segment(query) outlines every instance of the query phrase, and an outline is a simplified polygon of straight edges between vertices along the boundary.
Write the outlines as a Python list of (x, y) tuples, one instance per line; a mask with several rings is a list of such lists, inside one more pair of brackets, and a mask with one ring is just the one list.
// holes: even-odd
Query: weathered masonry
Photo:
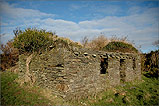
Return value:
[[(35, 84), (42, 87), (51, 89), (54, 93), (60, 96), (66, 97), (68, 99), (83, 97), (96, 94), (96, 93), (101, 91), (110, 86), (113, 86), (121, 84), (125, 82), (127, 82), (140, 79), (141, 77), (141, 67), (140, 58), (139, 54), (123, 53), (106, 52), (102, 51), (94, 51), (86, 49), (78, 49), (70, 50), (66, 48), (57, 48), (33, 57), (29, 66), (30, 70), (30, 72), (35, 78)], [(19, 64), (20, 76), (23, 76), (26, 70), (26, 60), (28, 56), (22, 55), (20, 55), (19, 60)]]

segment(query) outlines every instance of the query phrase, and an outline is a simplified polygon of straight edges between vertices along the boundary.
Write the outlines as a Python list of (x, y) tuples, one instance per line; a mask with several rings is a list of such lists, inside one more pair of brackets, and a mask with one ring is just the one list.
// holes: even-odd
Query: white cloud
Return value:
[[(150, 8), (143, 12), (142, 13), (138, 14), (140, 10), (139, 11), (140, 8), (135, 7), (131, 9), (132, 14), (128, 16), (116, 17), (118, 16), (107, 16), (101, 19), (97, 19), (84, 21), (79, 21), (81, 22), (77, 23), (70, 21), (59, 19), (53, 19), (54, 14), (48, 14), (41, 12), (37, 10), (18, 8), (16, 8), (6, 3), (4, 3), (3, 8), (1, 11), (3, 14), (7, 14), (8, 15), (12, 18), (17, 18), (18, 20), (23, 19), (23, 21), (15, 21), (10, 20), (13, 24), (12, 23), (13, 26), (9, 28), (9, 25), (7, 28), (8, 23), (4, 22), (3, 21), (3, 26), (5, 26), (6, 27), (2, 27), (3, 31), (3, 33), (6, 32), (13, 31), (13, 28), (20, 27), (24, 28), (29, 27), (36, 27), (46, 29), (49, 31), (56, 31), (58, 35), (70, 38), (71, 39), (76, 41), (80, 41), (84, 36), (88, 36), (91, 38), (98, 35), (102, 32), (108, 37), (112, 35), (116, 35), (120, 37), (123, 36), (127, 36), (128, 34), (129, 40), (134, 40), (137, 45), (141, 45), (143, 47), (142, 50), (146, 50), (149, 46), (150, 48), (153, 42), (158, 38), (159, 34), (159, 28), (157, 19), (159, 19), (159, 15), (157, 12), (158, 8)], [(8, 36), (2, 38), (5, 39), (9, 39), (12, 37), (8, 35)], [(27, 19), (27, 17), (31, 17), (33, 19)], [(16, 10), (18, 12), (14, 14), (13, 14)], [(15, 22), (19, 22), (18, 26)], [(45, 17), (46, 18), (41, 18), (41, 17)]]
[(56, 15), (52, 14), (49, 14), (41, 12), (38, 10), (29, 9), (19, 8), (15, 8), (14, 5), (9, 5), (9, 4), (5, 2), (1, 2), (0, 5), (0, 13), (6, 16), (9, 16), (9, 18), (17, 19), (18, 17), (18, 19), (23, 18), (30, 18), (45, 17), (52, 17)]

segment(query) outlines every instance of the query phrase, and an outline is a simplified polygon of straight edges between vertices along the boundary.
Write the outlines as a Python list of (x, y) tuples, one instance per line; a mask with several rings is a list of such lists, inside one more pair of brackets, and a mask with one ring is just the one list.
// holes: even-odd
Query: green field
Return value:
[(1, 105), (55, 105), (59, 104), (66, 105), (159, 105), (159, 80), (151, 78), (152, 79), (142, 76), (143, 80), (139, 81), (135, 81), (131, 83), (127, 83), (117, 87), (108, 89), (100, 93), (95, 97), (91, 97), (88, 99), (77, 101), (67, 101), (67, 102), (63, 99), (59, 97), (53, 98), (51, 98), (51, 95), (49, 99), (43, 92), (42, 94), (42, 89), (34, 86), (35, 87), (30, 87), (26, 84), (27, 85), (20, 86), (15, 80), (18, 76), (17, 74), (10, 72), (5, 71), (7, 72), (1, 72)]

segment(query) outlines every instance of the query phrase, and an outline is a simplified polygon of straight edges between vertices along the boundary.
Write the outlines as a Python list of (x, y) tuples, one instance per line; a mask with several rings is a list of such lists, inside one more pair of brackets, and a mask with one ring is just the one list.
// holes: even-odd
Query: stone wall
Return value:
[[(66, 97), (66, 99), (77, 99), (82, 97), (86, 97), (89, 95), (96, 95), (96, 93), (102, 91), (108, 87), (118, 85), (122, 83), (131, 81), (142, 78), (141, 77), (140, 73), (141, 75), (140, 57), (138, 54), (124, 53), (115, 53), (100, 51), (94, 51), (86, 49), (76, 49), (72, 50), (65, 48), (61, 47), (61, 48), (52, 49), (52, 50), (46, 52), (39, 55), (39, 54), (34, 55), (30, 64), (30, 72), (34, 77), (35, 75), (36, 80), (35, 84), (42, 87), (51, 89), (55, 94), (64, 97)], [(25, 61), (26, 62), (27, 55), (20, 55), (19, 59), (20, 79), (21, 77), (22, 79), (26, 69)]]
[(64, 65), (66, 74), (69, 78), (69, 82), (67, 84), (69, 87), (69, 89), (66, 95), (67, 95), (68, 98), (78, 98), (86, 96), (90, 94), (94, 95), (94, 94), (100, 90), (97, 89), (101, 89), (100, 70), (100, 60), (99, 56), (96, 56), (91, 53), (91, 54), (87, 52), (84, 50), (79, 50), (71, 54), (65, 59)]

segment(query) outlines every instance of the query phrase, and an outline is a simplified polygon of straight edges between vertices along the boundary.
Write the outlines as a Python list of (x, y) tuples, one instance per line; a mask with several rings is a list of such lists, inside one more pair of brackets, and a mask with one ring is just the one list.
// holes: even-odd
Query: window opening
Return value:
[(120, 82), (125, 82), (126, 72), (125, 74), (126, 65), (125, 67), (126, 63), (125, 65), (125, 59), (120, 59)]
[(101, 66), (100, 74), (106, 74), (107, 73), (108, 63), (108, 58), (101, 58), (101, 62), (100, 66)]
[(136, 66), (136, 61), (137, 60), (133, 59), (133, 70), (135, 70)]

